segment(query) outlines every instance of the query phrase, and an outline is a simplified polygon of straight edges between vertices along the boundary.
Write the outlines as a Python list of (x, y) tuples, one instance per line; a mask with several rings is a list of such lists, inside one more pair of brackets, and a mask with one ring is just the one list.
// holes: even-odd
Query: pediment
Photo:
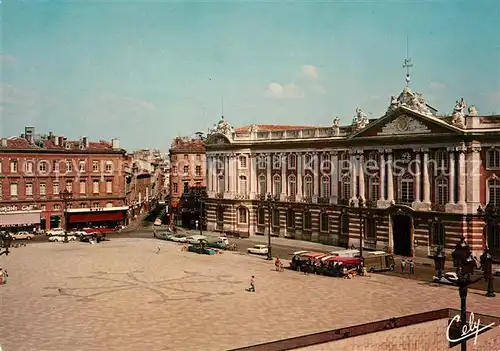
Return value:
[(460, 129), (447, 123), (437, 117), (423, 115), (402, 107), (401, 107), (371, 123), (363, 129), (351, 135), (351, 138), (378, 137), (421, 135), (441, 134), (460, 133)]
[(209, 136), (206, 141), (206, 144), (219, 145), (226, 144), (230, 144), (230, 142), (228, 138), (224, 135), (219, 133), (217, 133)]

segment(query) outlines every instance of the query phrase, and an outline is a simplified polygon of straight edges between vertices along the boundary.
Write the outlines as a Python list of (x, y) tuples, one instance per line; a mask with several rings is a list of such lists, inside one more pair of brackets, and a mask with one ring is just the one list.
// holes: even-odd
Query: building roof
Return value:
[(310, 126), (288, 125), (275, 125), (262, 124), (258, 125), (250, 125), (239, 127), (235, 129), (235, 132), (246, 132), (250, 131), (251, 128), (255, 128), (256, 127), (258, 131), (279, 131), (294, 130), (298, 130), (310, 128), (317, 128), (317, 126)]
[(183, 152), (205, 152), (205, 142), (203, 139), (186, 137), (177, 137), (172, 141), (170, 152), (178, 153)]
[[(103, 140), (97, 141), (88, 141), (87, 146), (82, 148), (83, 142), (82, 140), (67, 140), (62, 137), (54, 137), (50, 138), (40, 137), (35, 138), (33, 142), (30, 142), (27, 138), (14, 136), (15, 137), (1, 138), (0, 149), (33, 150), (66, 151), (75, 151), (79, 150), (96, 151), (114, 151), (112, 143)], [(55, 138), (59, 138), (57, 144)]]

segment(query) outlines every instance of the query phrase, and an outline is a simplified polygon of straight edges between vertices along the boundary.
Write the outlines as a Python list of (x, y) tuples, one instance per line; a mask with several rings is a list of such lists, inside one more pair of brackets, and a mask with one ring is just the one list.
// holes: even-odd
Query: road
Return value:
[[(272, 253), (273, 257), (279, 257), (286, 260), (291, 258), (291, 254), (296, 251), (303, 250), (317, 251), (326, 252), (334, 250), (337, 248), (314, 243), (290, 240), (286, 240), (286, 245), (274, 242), (272, 245)], [(435, 272), (434, 268), (431, 266), (417, 264), (415, 267), (415, 274), (410, 274), (407, 272), (401, 273), (400, 259), (396, 257), (396, 270), (392, 272), (391, 271), (376, 273), (393, 276), (403, 279), (408, 279), (421, 281), (431, 285), (438, 285), (431, 282)], [(149, 238), (153, 239), (153, 234), (150, 228), (144, 228), (136, 231), (111, 234), (106, 235), (109, 239), (118, 238)], [(255, 238), (248, 238), (244, 239), (230, 238), (230, 242), (235, 243), (238, 247), (238, 251), (246, 253), (248, 248), (258, 244), (266, 244), (264, 236)], [(474, 289), (486, 291), (487, 287), (487, 283), (484, 279), (470, 286)], [(48, 237), (40, 235), (29, 241), (24, 240), (25, 243), (36, 242), (41, 242), (48, 241)], [(500, 294), (500, 277), (494, 277), (494, 291)], [(199, 232), (191, 231), (186, 233), (189, 235), (199, 234)], [(266, 256), (259, 256), (255, 255), (255, 258), (264, 260)], [(276, 241), (285, 239), (272, 239)]]

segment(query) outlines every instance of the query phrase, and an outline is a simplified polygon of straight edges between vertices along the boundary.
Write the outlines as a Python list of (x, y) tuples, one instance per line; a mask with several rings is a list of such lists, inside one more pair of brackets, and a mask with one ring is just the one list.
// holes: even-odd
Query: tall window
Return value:
[(443, 176), (436, 179), (436, 200), (437, 204), (442, 205), (446, 205), (448, 202), (448, 197), (449, 193), (448, 188), (448, 179)]
[(350, 225), (349, 216), (346, 214), (342, 214), (341, 217), (341, 233), (345, 235), (348, 235), (349, 233), (349, 223)]
[(98, 194), (99, 192), (99, 181), (97, 180), (93, 180), (93, 184), (92, 182), (93, 188), (93, 192), (94, 194)]
[(376, 202), (380, 197), (380, 186), (379, 179), (377, 176), (373, 176), (372, 178), (371, 176), (369, 180), (370, 184), (370, 199), (372, 202)]
[(486, 228), (487, 232), (487, 237), (488, 247), (493, 250), (498, 251), (496, 250), (500, 250), (500, 226), (491, 224)]
[(303, 229), (306, 230), (311, 230), (312, 228), (312, 217), (311, 212), (307, 211), (303, 213)]
[(263, 207), (259, 207), (258, 210), (258, 224), (261, 225), (265, 225), (265, 208)]
[(195, 171), (195, 175), (197, 176), (201, 176), (201, 166), (197, 165), (199, 166), (196, 166)]
[(304, 169), (312, 169), (314, 168), (312, 155), (311, 154), (307, 154), (305, 155), (304, 156)]
[(183, 175), (188, 175), (189, 171), (189, 166), (184, 166), (183, 169)]
[(219, 223), (223, 223), (224, 221), (224, 211), (223, 207), (218, 207), (217, 210), (217, 222)]
[(239, 159), (240, 168), (244, 168), (243, 169), (247, 167), (247, 157), (245, 156), (240, 156)]
[(73, 192), (73, 182), (72, 180), (68, 180), (67, 182), (66, 180), (66, 190), (71, 193)]
[(329, 218), (328, 214), (324, 213), (322, 213), (321, 216), (321, 232), (328, 232), (329, 230)]
[(488, 179), (489, 200), (488, 202), (494, 206), (500, 206), (500, 180), (496, 179), (490, 179), (489, 181)]
[(287, 227), (290, 228), (294, 228), (295, 226), (295, 213), (293, 209), (291, 207), (287, 212)]
[(45, 161), (40, 161), (39, 164), (39, 171), (42, 172), (47, 172), (48, 167), (48, 163)]
[(225, 192), (225, 182), (224, 175), (219, 175), (218, 180), (218, 192), (221, 193)]
[(330, 196), (330, 177), (328, 176), (324, 176), (322, 177), (321, 190), (321, 197), (326, 198)]
[(281, 193), (281, 178), (279, 175), (275, 175), (273, 178), (273, 186), (274, 194), (275, 196), (279, 196)]
[[(113, 186), (112, 182), (111, 180), (107, 180), (106, 183), (106, 193), (110, 194), (111, 192), (112, 194)], [(146, 191), (148, 190), (147, 188)]]
[(72, 162), (71, 160), (67, 160), (66, 163), (66, 171), (68, 172), (72, 172), (73, 167)]
[(99, 161), (93, 161), (92, 164), (92, 168), (93, 172), (98, 172), (99, 170)]
[(259, 194), (261, 195), (265, 195), (267, 191), (267, 185), (266, 176), (263, 174), (262, 173), (259, 177)]
[(41, 197), (42, 196), (46, 196), (46, 184), (44, 183), (40, 183), (39, 192)]
[(272, 209), (272, 226), (275, 227), (280, 227), (280, 211), (278, 209), (274, 209), (273, 211)]
[(31, 183), (26, 183), (26, 196), (31, 197), (33, 196), (33, 184)]
[(86, 182), (83, 180), (81, 180), (79, 184), (79, 190), (80, 194), (86, 194)]
[(172, 166), (172, 173), (174, 176), (177, 175), (178, 171), (177, 170), (177, 166)]
[(266, 169), (266, 156), (264, 155), (258, 155), (257, 158), (257, 165), (258, 169)]
[(432, 237), (431, 238), (431, 244), (434, 245), (444, 246), (445, 240), (445, 229), (443, 224), (438, 222), (432, 224), (431, 233)]
[(33, 172), (33, 161), (26, 161), (25, 166), (25, 173), (28, 174), (32, 174)]
[(341, 195), (342, 199), (349, 199), (351, 196), (351, 187), (350, 178), (349, 174), (346, 174), (342, 177), (341, 182)]
[(178, 193), (178, 183), (173, 183), (172, 185), (173, 193)]
[(404, 203), (410, 203), (414, 201), (414, 180), (412, 175), (407, 173), (401, 178), (401, 201)]
[(349, 171), (351, 166), (349, 157), (348, 153), (344, 152), (345, 153), (340, 154), (340, 169), (343, 171)]
[(297, 191), (296, 180), (296, 179), (295, 175), (290, 175), (288, 178), (288, 192), (289, 196), (295, 196)]
[(487, 168), (490, 169), (500, 169), (500, 150), (498, 149), (491, 149), (487, 151)]
[(201, 155), (200, 154), (196, 154), (196, 160), (199, 161), (201, 160)]
[(79, 164), (79, 171), (81, 172), (85, 172), (85, 161), (80, 161)]
[(113, 168), (113, 163), (108, 161), (109, 162), (106, 162), (105, 166), (105, 170), (107, 173), (111, 173)]
[(447, 161), (449, 161), (447, 152), (443, 151), (436, 151), (435, 156), (436, 166), (438, 170), (445, 170), (448, 168), (449, 162)]
[(279, 154), (274, 154), (273, 157), (273, 169), (280, 169), (281, 167), (281, 155)]
[(296, 168), (297, 158), (295, 154), (289, 154), (288, 157), (288, 168), (290, 169), (294, 169)]
[(372, 240), (376, 239), (376, 223), (374, 218), (365, 218), (364, 221), (364, 233), (365, 239)]
[(248, 223), (247, 214), (247, 209), (244, 207), (239, 207), (238, 210), (238, 223), (242, 224), (246, 224)]
[(241, 175), (239, 178), (239, 193), (243, 195), (246, 195), (248, 190), (247, 189), (247, 180), (246, 176)]
[(58, 182), (54, 182), (52, 187), (53, 193), (54, 195), (58, 195), (60, 191), (59, 190), (59, 184)]
[(13, 173), (17, 173), (18, 169), (18, 161), (16, 160), (11, 160), (10, 163), (10, 172)]
[(307, 197), (312, 197), (313, 195), (313, 180), (311, 175), (306, 175), (304, 178), (304, 196)]
[(10, 196), (15, 197), (19, 196), (18, 195), (18, 184), (16, 183), (11, 183), (10, 186)]

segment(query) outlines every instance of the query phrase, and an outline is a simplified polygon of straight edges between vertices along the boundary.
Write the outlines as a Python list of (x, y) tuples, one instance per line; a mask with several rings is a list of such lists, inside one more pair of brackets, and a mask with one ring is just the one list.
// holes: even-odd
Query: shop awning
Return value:
[(72, 223), (100, 222), (109, 221), (117, 221), (125, 219), (125, 211), (120, 211), (118, 212), (91, 212), (85, 213), (69, 214), (69, 222)]
[(33, 211), (35, 212), (23, 213), (15, 212), (17, 213), (0, 213), (0, 227), (19, 226), (28, 226), (38, 224), (40, 224), (40, 215), (41, 211)]

